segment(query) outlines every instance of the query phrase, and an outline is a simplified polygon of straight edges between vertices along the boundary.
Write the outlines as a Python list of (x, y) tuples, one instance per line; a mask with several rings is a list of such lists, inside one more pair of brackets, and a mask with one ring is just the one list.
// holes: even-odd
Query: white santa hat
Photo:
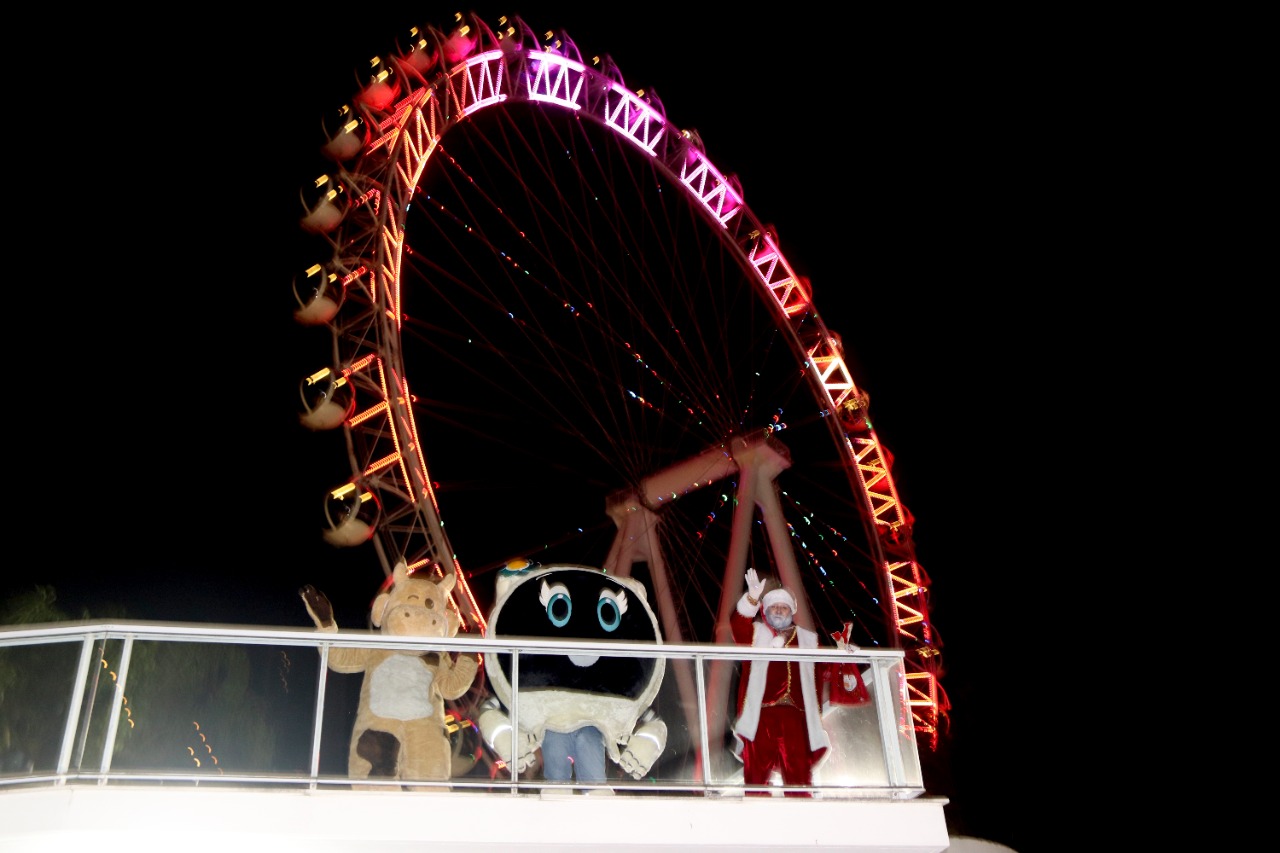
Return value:
[(784, 588), (778, 588), (770, 591), (763, 596), (761, 600), (763, 608), (767, 610), (771, 606), (775, 604), (785, 604), (794, 612), (797, 610), (795, 598), (789, 591)]

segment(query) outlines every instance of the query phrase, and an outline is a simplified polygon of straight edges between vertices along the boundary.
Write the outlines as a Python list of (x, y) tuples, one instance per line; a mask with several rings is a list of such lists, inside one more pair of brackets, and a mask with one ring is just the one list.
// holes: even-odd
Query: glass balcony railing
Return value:
[[(587, 792), (604, 787), (619, 795), (682, 794), (724, 797), (755, 793), (804, 793), (823, 798), (913, 799), (925, 792), (905, 686), (901, 651), (767, 650), (737, 646), (525, 641), (513, 642), (468, 638), (415, 640), (357, 631), (333, 633), (238, 626), (111, 622), (0, 628), (0, 789), (34, 785), (150, 783), (325, 788), (340, 787), (439, 788), (513, 794), (559, 788)], [(509, 706), (499, 703), (514, 731), (520, 731), (521, 704), (537, 708), (539, 684), (520, 688), (520, 671), (536, 671), (535, 660), (554, 655), (597, 655), (624, 668), (638, 659), (651, 668), (660, 662), (663, 679), (650, 707), (609, 713), (645, 712), (664, 723), (667, 736), (655, 761), (639, 779), (608, 758), (606, 783), (554, 782), (542, 777), (539, 754), (522, 770), (506, 762), (481, 734), (480, 715), (496, 698), (488, 669), (499, 661), (510, 675)], [(351, 779), (347, 760), (364, 674), (341, 674), (328, 667), (334, 649), (373, 649), (411, 654), (480, 654), (485, 663), (468, 693), (446, 705), (451, 771), (448, 781), (380, 778)], [(826, 705), (822, 721), (832, 745), (808, 788), (745, 787), (732, 733), (742, 661), (784, 660), (857, 664), (870, 701)]]

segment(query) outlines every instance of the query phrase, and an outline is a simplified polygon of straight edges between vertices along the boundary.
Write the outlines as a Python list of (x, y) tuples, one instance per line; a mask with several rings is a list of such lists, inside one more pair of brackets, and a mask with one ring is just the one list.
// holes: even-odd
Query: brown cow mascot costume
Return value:
[[(349, 776), (354, 780), (374, 778), (385, 779), (444, 781), (450, 779), (452, 764), (451, 746), (446, 729), (444, 701), (459, 698), (471, 687), (479, 667), (478, 655), (424, 652), (333, 646), (327, 664), (336, 673), (365, 673), (348, 754)], [(458, 633), (461, 619), (449, 606), (448, 597), (457, 580), (451, 571), (437, 581), (426, 568), (411, 574), (401, 560), (381, 588), (371, 607), (371, 622), (382, 634), (406, 637), (453, 637)], [(328, 598), (309, 584), (299, 592), (319, 631), (338, 632)], [(352, 786), (356, 789), (371, 789), (379, 786)]]

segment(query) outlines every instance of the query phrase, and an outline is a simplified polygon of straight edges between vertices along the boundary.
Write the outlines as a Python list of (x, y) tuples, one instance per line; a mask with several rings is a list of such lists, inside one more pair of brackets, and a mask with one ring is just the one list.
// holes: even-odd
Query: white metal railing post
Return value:
[(518, 793), (520, 783), (518, 770), (520, 741), (518, 737), (519, 727), (519, 683), (520, 653), (518, 649), (511, 648), (511, 685), (510, 746), (511, 762), (509, 766), (511, 781), (510, 793), (514, 794)]
[(323, 719), (327, 682), (328, 662), (331, 646), (329, 642), (321, 642), (319, 648), (319, 670), (317, 682), (317, 695), (313, 723), (313, 730), (311, 744), (311, 755), (309, 776), (310, 780), (309, 789), (316, 790), (319, 772)]
[(125, 689), (134, 641), (134, 637), (131, 633), (125, 637), (116, 685), (100, 766), (101, 776), (99, 784), (105, 785), (111, 768), (111, 759), (125, 698)]
[[(906, 784), (906, 772), (901, 747), (898, 722), (899, 713), (895, 713), (892, 697), (898, 696), (902, 702), (906, 700), (897, 684), (890, 684), (892, 678), (901, 674), (901, 662), (895, 667), (884, 661), (876, 661), (874, 671), (878, 674), (876, 696), (878, 717), (881, 740), (890, 786), (899, 787)], [(897, 710), (903, 712), (910, 718), (910, 710), (908, 706)]]
[(69, 711), (64, 730), (63, 739), (59, 754), (57, 769), (60, 784), (64, 784), (71, 762), (71, 755), (74, 748), (83, 706), (85, 701), (87, 685), (87, 677), (92, 658), (93, 646), (97, 639), (92, 635), (86, 635), (82, 643), (76, 676), (73, 681), (68, 705)]
[(704, 792), (711, 783), (710, 748), (709, 722), (707, 710), (707, 688), (705, 672), (705, 658), (697, 654), (694, 658), (696, 669), (696, 676), (699, 732), (700, 740), (695, 752), (700, 762), (700, 774)]

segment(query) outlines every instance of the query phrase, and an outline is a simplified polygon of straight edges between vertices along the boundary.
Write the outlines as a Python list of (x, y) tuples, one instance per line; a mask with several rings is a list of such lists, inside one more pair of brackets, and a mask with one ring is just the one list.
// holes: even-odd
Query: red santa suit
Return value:
[[(739, 687), (738, 705), (739, 716), (734, 726), (735, 754), (744, 764), (744, 785), (768, 785), (773, 771), (778, 770), (785, 785), (807, 786), (811, 784), (813, 769), (827, 753), (831, 743), (822, 724), (818, 688), (838, 665), (821, 661), (744, 661)], [(732, 632), (736, 643), (764, 648), (817, 648), (817, 634), (794, 624), (780, 631), (755, 618), (762, 603), (752, 604), (744, 593), (731, 617)], [(773, 590), (761, 599), (764, 606), (780, 602), (789, 604), (795, 613), (795, 600), (786, 590)], [(809, 793), (788, 791), (787, 796), (808, 797)]]

